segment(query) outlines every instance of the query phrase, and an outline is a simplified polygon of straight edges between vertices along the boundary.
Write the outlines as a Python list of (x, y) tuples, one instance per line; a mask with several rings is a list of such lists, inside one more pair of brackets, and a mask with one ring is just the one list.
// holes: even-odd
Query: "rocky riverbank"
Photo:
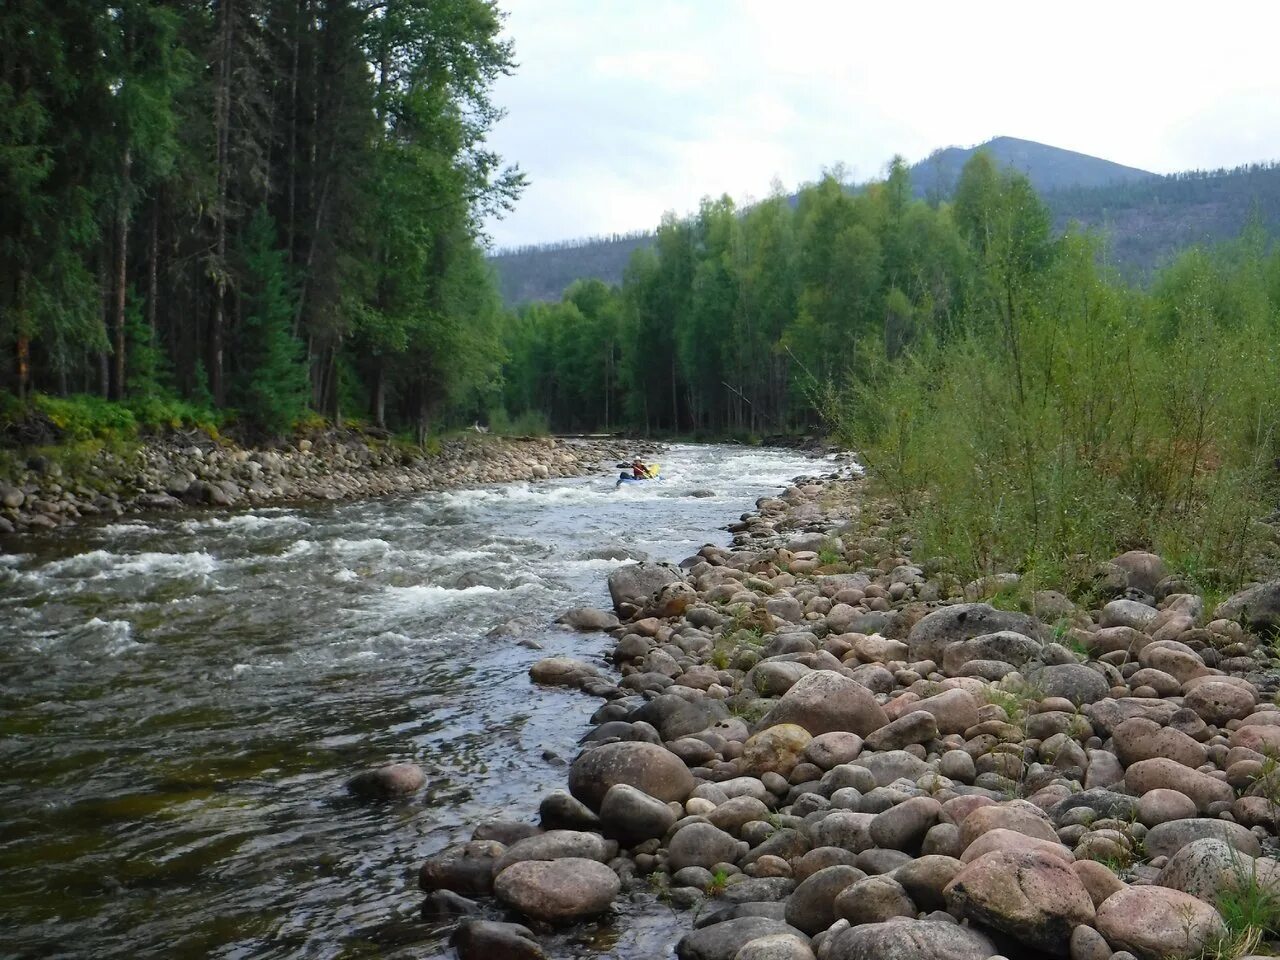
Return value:
[[(519, 817), (476, 824), (472, 840), (431, 857), (419, 870), (426, 916), (458, 918), (453, 941), (462, 960), (535, 960), (554, 927), (609, 912), (621, 899), (666, 901), (680, 912), (672, 938), (680, 960), (977, 960), (1046, 956), (1090, 960), (1240, 957), (1260, 951), (1280, 920), (1280, 866), (1274, 858), (1280, 797), (1278, 680), (1264, 635), (1280, 626), (1280, 582), (1259, 584), (1213, 609), (1158, 557), (1136, 551), (1096, 565), (1080, 596), (1020, 591), (1016, 576), (962, 584), (937, 564), (915, 559), (891, 504), (871, 500), (859, 479), (803, 480), (733, 525), (733, 548), (706, 547), (678, 568), (647, 564), (619, 568), (609, 579), (614, 611), (572, 610), (561, 619), (581, 629), (609, 629), (616, 672), (580, 659), (549, 658), (531, 668), (534, 683), (568, 685), (604, 699), (562, 790), (543, 797), (534, 822)], [(414, 767), (373, 771), (352, 784), (365, 795), (398, 796), (423, 784)]]
[(84, 517), (192, 507), (229, 508), (268, 505), (311, 500), (345, 500), (455, 488), (470, 485), (584, 475), (598, 469), (602, 462), (653, 452), (654, 444), (608, 439), (513, 438), (481, 436), (445, 439), (433, 453), (366, 438), (354, 433), (330, 432), (274, 449), (244, 449), (200, 435), (198, 440), (152, 440), (123, 449), (102, 448), (88, 455), (60, 458), (43, 455), (12, 459), (10, 468), (0, 473), (0, 534), (54, 529)]

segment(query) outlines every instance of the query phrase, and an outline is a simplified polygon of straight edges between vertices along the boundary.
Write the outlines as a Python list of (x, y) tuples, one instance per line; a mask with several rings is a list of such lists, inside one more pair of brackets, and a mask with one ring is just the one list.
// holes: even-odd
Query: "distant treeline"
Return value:
[(497, 8), (490, 0), (121, 0), (117, 2), (14, 0), (0, 8), (0, 380), (12, 395), (96, 393), (124, 402), (230, 407), (250, 426), (276, 432), (312, 410), (336, 419), (346, 412), (418, 427), (447, 410), (471, 411), (492, 393), (501, 360), (501, 307), (476, 240), (479, 221), (514, 198), (522, 180), (483, 144), (497, 113), (489, 98), (490, 83), (513, 66)]
[[(915, 198), (906, 164), (896, 158), (886, 180), (851, 194), (833, 176), (802, 191), (794, 201), (781, 193), (741, 211), (727, 197), (705, 201), (693, 218), (664, 217), (651, 245), (636, 249), (618, 287), (594, 280), (575, 282), (560, 302), (521, 307), (508, 330), (504, 400), (510, 415), (539, 412), (557, 429), (629, 428), (687, 433), (773, 433), (811, 426), (871, 370), (931, 343), (946, 343), (981, 330), (1009, 330), (1011, 349), (1018, 349), (1017, 330), (1024, 313), (1047, 310), (1040, 287), (1054, 274), (1062, 250), (1076, 250), (1082, 235), (1055, 228), (1053, 210), (1023, 178), (979, 152), (964, 167), (951, 202), (936, 204)], [(1152, 279), (1157, 290), (1184, 283), (1192, 298), (1201, 273), (1212, 270), (1209, 254), (1194, 248)], [(1092, 282), (1112, 285), (1136, 303), (1149, 294), (1128, 290), (1114, 271), (1099, 263), (1090, 266)], [(1167, 189), (1193, 192), (1222, 179), (1184, 176), (1163, 181)], [(1275, 176), (1280, 170), (1272, 166), (1233, 173), (1228, 178)], [(1146, 182), (1111, 188), (1117, 198), (1153, 188)], [(1250, 243), (1265, 247), (1258, 218), (1253, 219)], [(1090, 256), (1102, 261), (1098, 238), (1085, 243)], [(1280, 260), (1268, 267), (1280, 280)]]
[[(1190, 171), (1163, 176), (1139, 177), (1086, 187), (1058, 186), (1040, 191), (1058, 228), (1063, 229), (1073, 221), (1105, 230), (1107, 242), (1106, 257), (1130, 277), (1143, 278), (1188, 245), (1231, 238), (1256, 214), (1271, 233), (1280, 232), (1280, 164), (1260, 163), (1225, 169)], [(557, 300), (573, 280), (593, 278), (619, 284), (633, 249), (653, 243), (652, 231), (619, 236), (591, 238), (499, 251), (491, 258), (505, 302), (512, 305), (532, 300)], [(950, 188), (941, 196), (915, 185), (915, 193), (936, 203), (951, 197)], [(914, 177), (933, 178), (928, 158), (912, 168)], [(949, 185), (955, 179), (941, 178)]]

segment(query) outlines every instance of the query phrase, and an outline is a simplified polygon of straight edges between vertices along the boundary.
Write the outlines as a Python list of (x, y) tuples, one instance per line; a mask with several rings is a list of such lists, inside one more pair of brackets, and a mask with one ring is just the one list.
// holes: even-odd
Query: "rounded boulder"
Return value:
[(686, 766), (677, 756), (659, 745), (634, 741), (608, 744), (586, 751), (575, 760), (569, 772), (569, 786), (571, 794), (594, 810), (598, 810), (608, 790), (616, 784), (627, 784), (658, 800), (683, 802), (695, 788), (696, 782)]

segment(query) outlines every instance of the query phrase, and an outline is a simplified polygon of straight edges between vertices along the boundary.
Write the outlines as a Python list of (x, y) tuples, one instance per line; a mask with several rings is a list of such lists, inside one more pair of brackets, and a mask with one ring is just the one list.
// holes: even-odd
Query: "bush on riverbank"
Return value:
[(10, 393), (0, 391), (0, 445), (25, 447), (91, 440), (122, 441), (136, 439), (140, 434), (198, 429), (215, 436), (224, 417), (204, 407), (172, 397), (148, 396), (125, 402), (112, 402), (97, 396), (81, 394), (63, 397), (34, 394), (25, 404)]
[(1258, 519), (1275, 509), (1280, 401), (1280, 255), (1254, 235), (1219, 251), (1192, 250), (1166, 268), (1148, 293), (1122, 286), (1100, 268), (1097, 243), (1090, 237), (1071, 236), (1054, 244), (1041, 237), (1040, 265), (1030, 270), (1018, 254), (1030, 245), (1015, 239), (988, 257), (983, 276), (982, 318), (952, 337), (923, 339), (894, 362), (872, 343), (859, 350), (863, 357), (878, 356), (858, 388), (828, 397), (827, 416), (843, 440), (860, 451), (877, 478), (912, 515), (910, 521), (931, 554), (950, 557), (969, 577), (1012, 570), (1035, 574), (1044, 586), (1066, 584), (1074, 558), (1110, 556), (1131, 548), (1152, 548), (1209, 587), (1234, 585), (1247, 575), (1260, 547)]

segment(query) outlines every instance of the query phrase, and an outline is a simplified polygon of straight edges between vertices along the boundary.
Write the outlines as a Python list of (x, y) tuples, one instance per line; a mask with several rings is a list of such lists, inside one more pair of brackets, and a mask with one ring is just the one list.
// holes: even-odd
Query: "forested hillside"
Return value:
[(499, 38), (500, 16), (490, 0), (181, 0), (172, 3), (15, 0), (0, 10), (0, 385), (16, 395), (86, 393), (182, 414), (183, 405), (232, 407), (248, 427), (278, 432), (311, 409), (337, 420), (344, 411), (421, 427), (446, 409), (471, 407), (493, 385), (500, 361), (501, 311), (476, 239), (481, 218), (515, 199), (522, 179), (484, 146), (497, 112), (488, 97), (491, 82), (511, 67), (511, 48)]
[[(794, 204), (782, 194), (741, 211), (727, 198), (705, 201), (694, 218), (664, 218), (653, 245), (635, 251), (620, 287), (589, 279), (572, 284), (561, 302), (522, 307), (508, 333), (509, 360), (504, 372), (506, 409), (512, 414), (541, 413), (559, 430), (630, 426), (647, 430), (772, 433), (814, 425), (848, 386), (865, 381), (877, 367), (935, 342), (945, 342), (978, 331), (1007, 329), (1012, 338), (1023, 315), (1051, 319), (1069, 301), (1068, 267), (1123, 306), (1125, 321), (1162, 329), (1183, 313), (1211, 313), (1225, 322), (1238, 313), (1274, 310), (1267, 298), (1280, 298), (1280, 265), (1256, 223), (1242, 240), (1214, 252), (1192, 248), (1154, 278), (1154, 294), (1130, 288), (1102, 264), (1098, 239), (1054, 228), (1052, 212), (1027, 181), (980, 152), (966, 164), (951, 202), (934, 205), (914, 197), (908, 167), (897, 160), (887, 180), (851, 195), (832, 177), (802, 191)], [(1223, 280), (1226, 257), (1246, 256), (1265, 282), (1246, 291)], [(1264, 298), (1262, 305), (1237, 302), (1245, 294)], [(1192, 191), (1200, 181), (1181, 180)]]
[[(1268, 232), (1280, 231), (1280, 171), (1270, 165), (1251, 165), (1230, 170), (1198, 171), (1162, 177), (1085, 155), (1013, 138), (998, 138), (976, 149), (947, 148), (910, 167), (913, 195), (936, 202), (951, 196), (962, 165), (979, 149), (986, 151), (999, 166), (1022, 173), (1045, 199), (1060, 230), (1075, 220), (1104, 230), (1108, 239), (1108, 257), (1130, 276), (1143, 276), (1189, 244), (1226, 239), (1237, 234), (1256, 210)], [(490, 259), (496, 269), (504, 299), (509, 305), (535, 300), (556, 300), (574, 279), (594, 278), (620, 284), (631, 250), (652, 242), (652, 233), (620, 243), (610, 237), (497, 252)]]

